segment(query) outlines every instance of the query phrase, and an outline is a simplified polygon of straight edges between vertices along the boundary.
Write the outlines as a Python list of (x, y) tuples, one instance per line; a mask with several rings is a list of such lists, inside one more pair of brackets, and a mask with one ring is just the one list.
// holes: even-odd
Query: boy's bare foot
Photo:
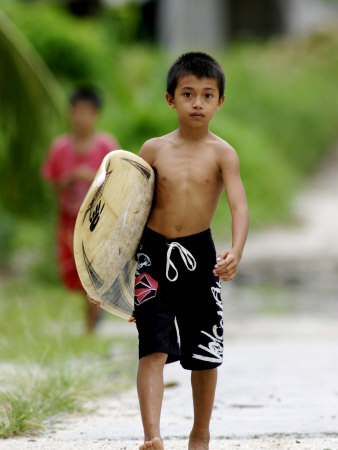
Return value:
[(151, 449), (158, 450), (162, 450), (164, 449), (163, 444), (161, 439), (157, 437), (156, 437), (149, 441), (146, 441), (144, 444), (139, 447), (140, 450)]
[(208, 450), (209, 448), (209, 443), (210, 439), (209, 435), (205, 436), (195, 436), (191, 433), (189, 440), (188, 450)]

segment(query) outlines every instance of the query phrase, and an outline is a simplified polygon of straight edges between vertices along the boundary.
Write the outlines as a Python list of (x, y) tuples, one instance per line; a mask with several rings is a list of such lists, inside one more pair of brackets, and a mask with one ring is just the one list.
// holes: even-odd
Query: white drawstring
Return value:
[[(184, 247), (180, 244), (177, 242), (173, 242), (169, 244), (168, 245), (167, 257), (166, 272), (166, 276), (168, 280), (173, 282), (177, 280), (178, 276), (178, 270), (170, 259), (171, 253), (174, 248), (178, 248), (180, 252), (181, 257), (186, 266), (189, 271), (194, 271), (196, 267), (196, 261), (192, 254)], [(170, 278), (169, 273), (170, 268), (172, 268), (176, 273), (174, 277), (175, 278)]]

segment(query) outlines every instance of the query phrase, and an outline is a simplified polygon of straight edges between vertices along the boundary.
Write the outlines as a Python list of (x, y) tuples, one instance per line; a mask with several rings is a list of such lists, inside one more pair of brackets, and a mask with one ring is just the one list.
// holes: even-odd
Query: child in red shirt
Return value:
[[(76, 268), (73, 253), (73, 234), (78, 211), (94, 177), (105, 155), (119, 146), (115, 138), (108, 134), (95, 132), (95, 125), (101, 105), (101, 101), (97, 93), (87, 88), (75, 90), (70, 99), (70, 107), (69, 118), (73, 133), (57, 137), (52, 144), (42, 170), (42, 174), (45, 179), (51, 182), (56, 189), (58, 197), (59, 209), (57, 240), (57, 249), (59, 266), (63, 281), (67, 288), (73, 290), (83, 290)], [(87, 302), (87, 323), (88, 331), (94, 330), (99, 314), (99, 308), (91, 303)]]

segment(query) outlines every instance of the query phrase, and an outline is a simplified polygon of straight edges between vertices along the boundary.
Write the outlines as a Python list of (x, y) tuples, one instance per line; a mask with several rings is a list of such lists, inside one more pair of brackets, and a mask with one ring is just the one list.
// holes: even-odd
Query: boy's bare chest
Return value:
[(202, 185), (206, 184), (213, 185), (219, 183), (219, 172), (217, 163), (209, 154), (209, 158), (205, 155), (201, 156), (193, 155), (186, 155), (165, 155), (156, 162), (156, 166), (159, 184), (180, 185), (184, 184), (197, 185)]

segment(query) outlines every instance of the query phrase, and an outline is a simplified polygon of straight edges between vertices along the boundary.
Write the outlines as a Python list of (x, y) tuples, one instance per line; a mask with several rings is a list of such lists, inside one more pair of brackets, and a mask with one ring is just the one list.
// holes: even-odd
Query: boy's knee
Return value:
[(154, 352), (156, 353), (152, 353), (145, 356), (140, 359), (140, 364), (150, 364), (154, 366), (164, 366), (167, 360), (168, 356), (168, 354), (160, 352)]

